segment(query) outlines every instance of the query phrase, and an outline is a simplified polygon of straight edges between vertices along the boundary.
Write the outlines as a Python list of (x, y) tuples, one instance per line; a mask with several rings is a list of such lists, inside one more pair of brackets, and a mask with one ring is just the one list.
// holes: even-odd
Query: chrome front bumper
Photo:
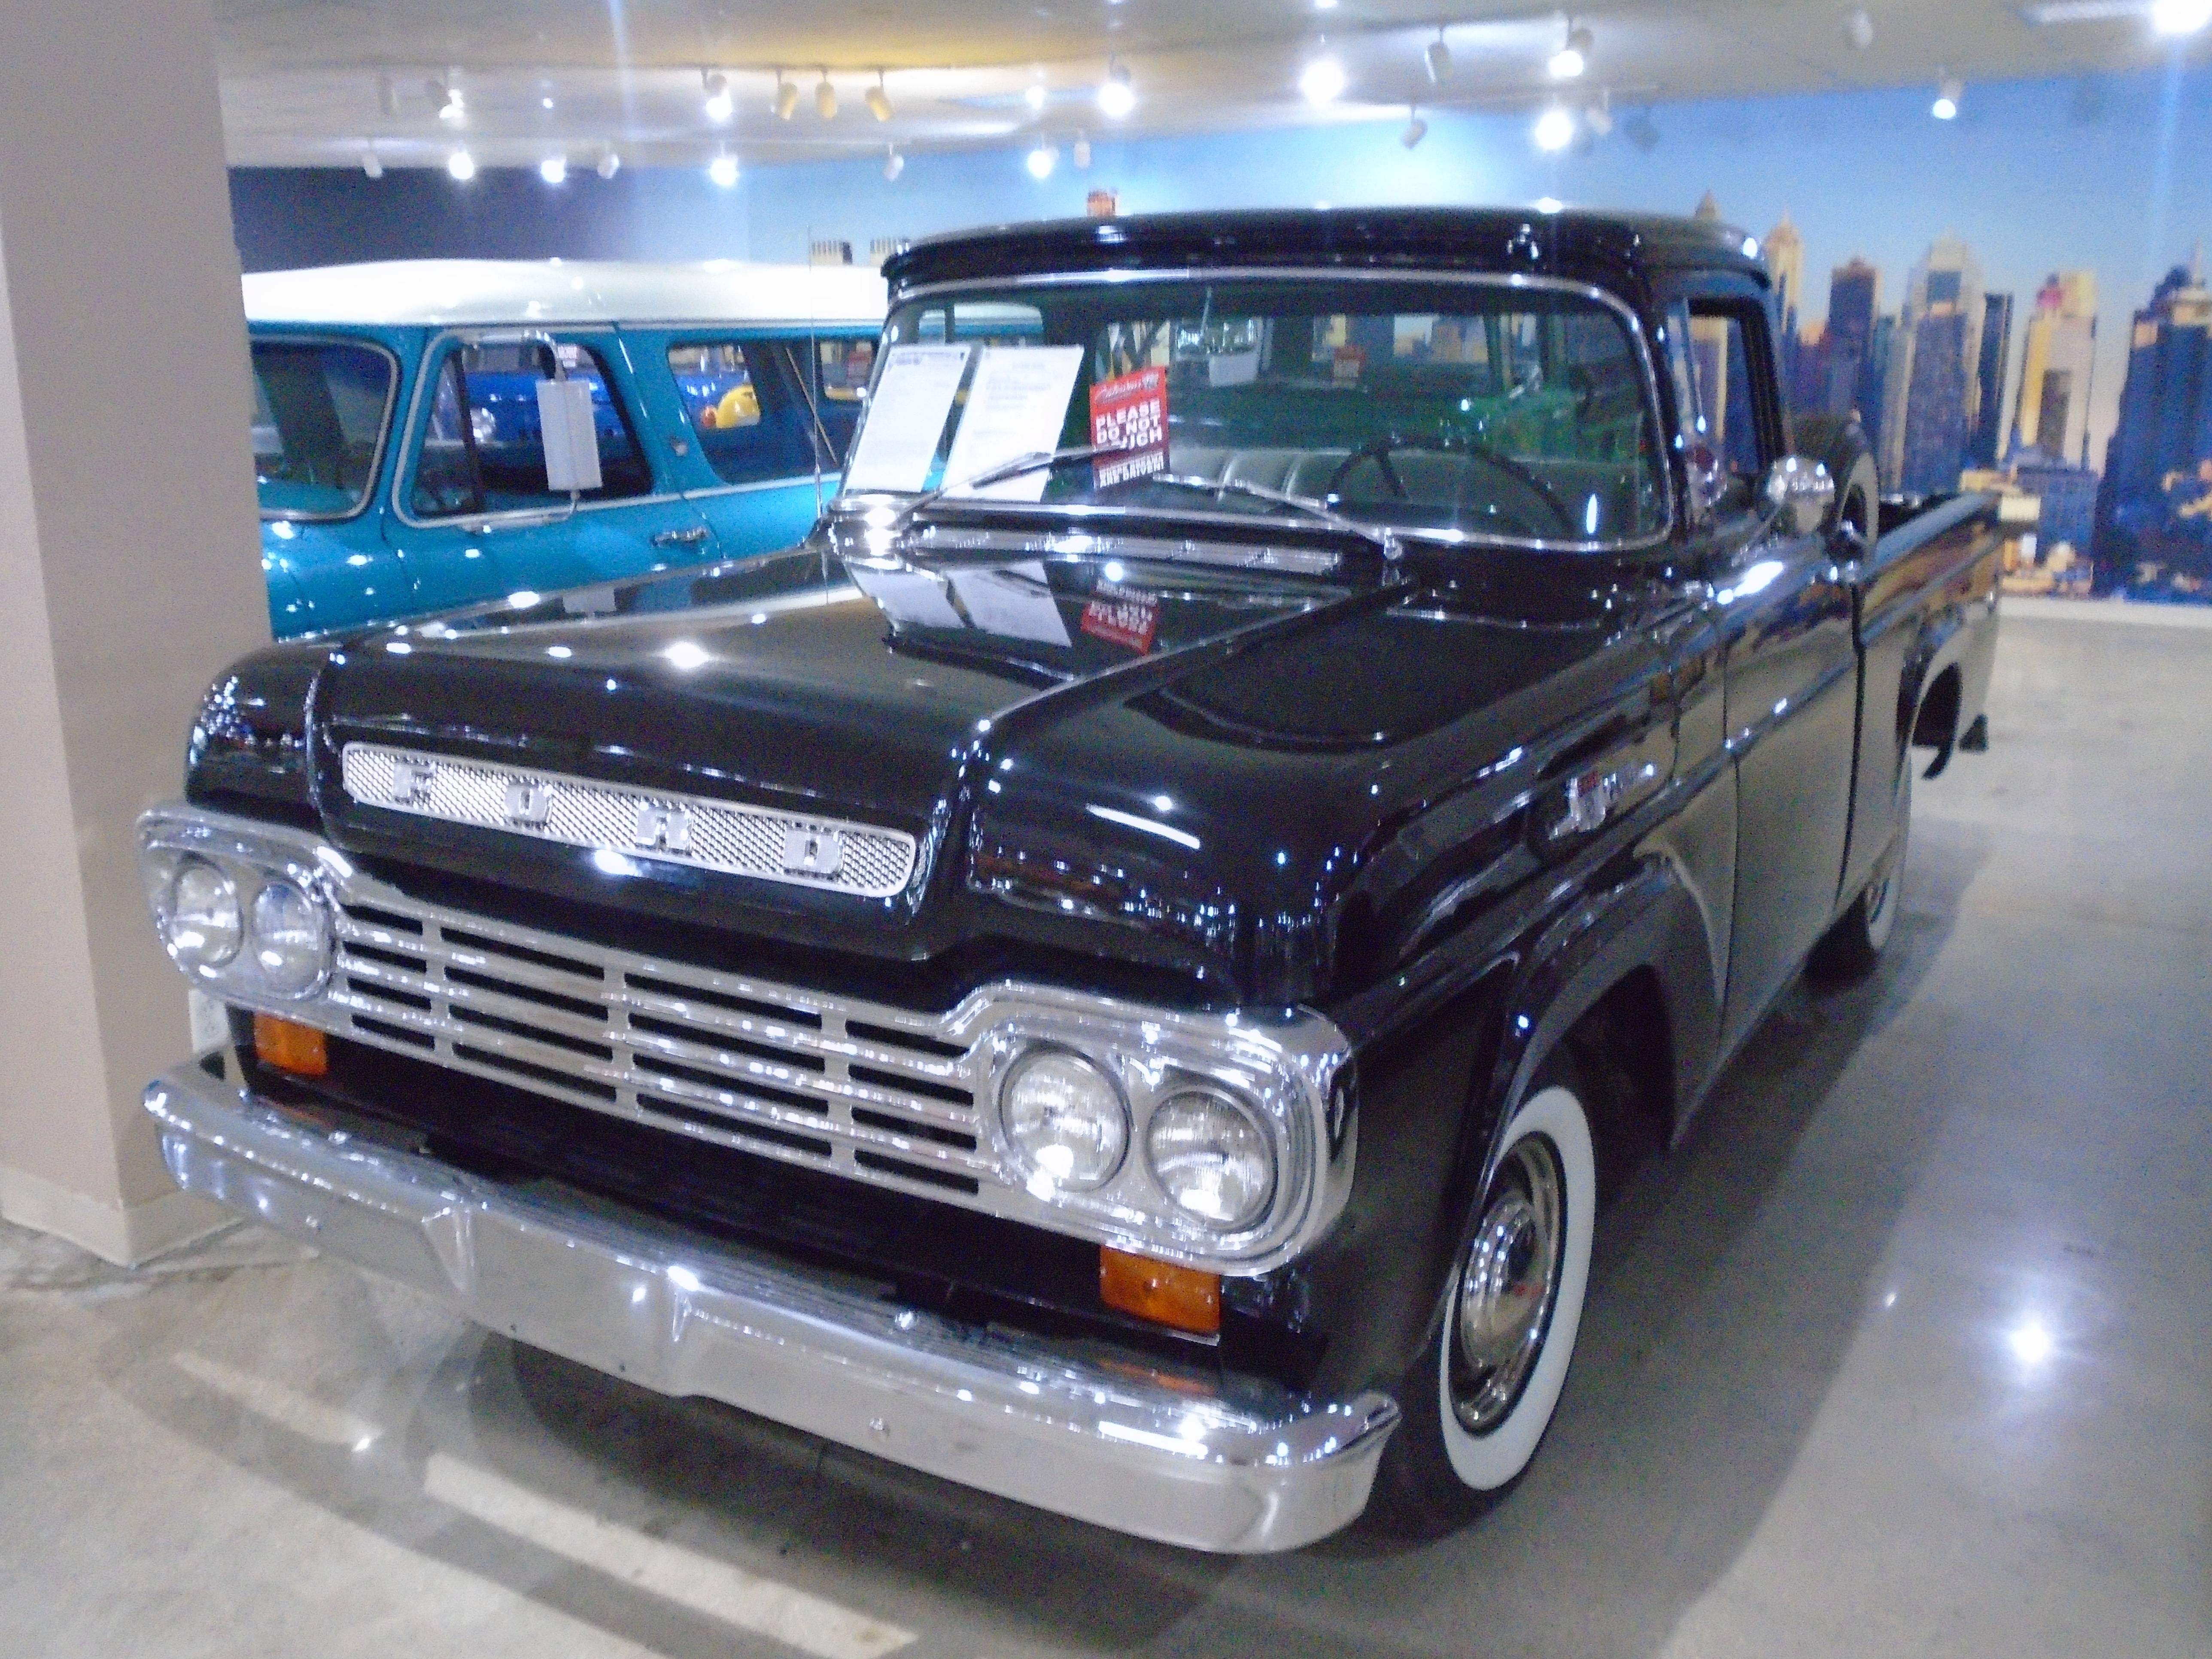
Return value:
[(1254, 1553), (1295, 1548), (1336, 1531), (1363, 1510), (1398, 1408), (1377, 1393), (1340, 1403), (1305, 1400), (1264, 1382), (1207, 1389), (1036, 1340), (963, 1326), (675, 1227), (515, 1190), (277, 1112), (239, 1085), (190, 1064), (149, 1085), (145, 1098), (177, 1183), (334, 1255), (416, 1288), (490, 1328), (667, 1395), (714, 1398), (931, 1474), (1109, 1528), (1199, 1550)]

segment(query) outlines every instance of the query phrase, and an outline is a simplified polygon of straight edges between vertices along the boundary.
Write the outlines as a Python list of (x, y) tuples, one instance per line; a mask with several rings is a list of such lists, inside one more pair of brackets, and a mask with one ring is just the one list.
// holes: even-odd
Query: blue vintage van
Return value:
[[(255, 386), (253, 440), (272, 627), (279, 638), (780, 548), (799, 541), (834, 493), (868, 384), (884, 309), (884, 284), (872, 270), (717, 262), (686, 265), (559, 261), (398, 261), (252, 275), (243, 280)], [(550, 489), (538, 384), (554, 379), (587, 387), (599, 462), (592, 488)]]

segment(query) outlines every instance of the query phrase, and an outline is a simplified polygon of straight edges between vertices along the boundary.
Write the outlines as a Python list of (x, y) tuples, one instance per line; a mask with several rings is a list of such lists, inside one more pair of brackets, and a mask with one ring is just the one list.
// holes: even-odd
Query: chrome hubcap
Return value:
[(1451, 1389), (1455, 1412), (1469, 1432), (1487, 1432), (1510, 1414), (1542, 1348), (1560, 1277), (1565, 1244), (1564, 1183), (1556, 1156), (1547, 1141), (1533, 1137), (1517, 1143), (1501, 1163), (1461, 1273), (1455, 1311), (1456, 1328)]

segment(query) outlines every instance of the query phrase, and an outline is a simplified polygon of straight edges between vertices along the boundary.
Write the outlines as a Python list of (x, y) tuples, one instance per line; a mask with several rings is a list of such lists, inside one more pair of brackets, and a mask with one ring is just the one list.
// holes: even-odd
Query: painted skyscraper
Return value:
[(2052, 458), (2079, 465), (2087, 465), (2088, 429), (2096, 335), (2097, 284), (2094, 271), (2053, 273), (2038, 295), (2035, 313), (2027, 326), (2025, 351), (2011, 444), (2014, 448), (2036, 447)]
[(1965, 465), (1979, 469), (1994, 468), (2003, 451), (2004, 422), (2003, 392), (2009, 353), (2014, 305), (2012, 295), (1986, 295), (1978, 378), (1978, 414), (1970, 439)]
[(1868, 381), (1880, 295), (1880, 275), (1876, 268), (1861, 257), (1832, 269), (1824, 348), (1825, 388), (1820, 402), (1825, 413), (1841, 416), (1858, 409), (1870, 439), (1878, 434), (1881, 416), (1879, 391), (1869, 399)]
[(1884, 485), (1911, 495), (1955, 489), (1971, 434), (1978, 426), (1984, 293), (1981, 267), (1971, 251), (1954, 235), (1934, 243), (1923, 262), (1914, 269), (1890, 349), (1879, 451)]
[(2128, 374), (2097, 507), (2094, 542), (2097, 586), (2104, 591), (2140, 581), (2146, 566), (2161, 567), (2153, 586), (2212, 582), (2212, 298), (2201, 247), (2191, 266), (2172, 270), (2134, 320)]

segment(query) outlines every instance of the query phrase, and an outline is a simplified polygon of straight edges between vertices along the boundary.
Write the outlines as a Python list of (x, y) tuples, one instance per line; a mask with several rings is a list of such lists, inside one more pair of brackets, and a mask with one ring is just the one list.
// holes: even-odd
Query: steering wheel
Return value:
[(1572, 512), (1548, 483), (1517, 461), (1502, 454), (1463, 434), (1439, 434), (1431, 436), (1411, 436), (1394, 432), (1380, 434), (1354, 449), (1332, 474), (1325, 488), (1325, 495), (1333, 498), (1352, 470), (1363, 461), (1373, 461), (1396, 500), (1408, 500), (1407, 493), (1390, 457), (1400, 451), (1417, 451), (1462, 456), (1486, 465), (1527, 489), (1539, 499), (1570, 539), (1577, 537), (1578, 528)]

